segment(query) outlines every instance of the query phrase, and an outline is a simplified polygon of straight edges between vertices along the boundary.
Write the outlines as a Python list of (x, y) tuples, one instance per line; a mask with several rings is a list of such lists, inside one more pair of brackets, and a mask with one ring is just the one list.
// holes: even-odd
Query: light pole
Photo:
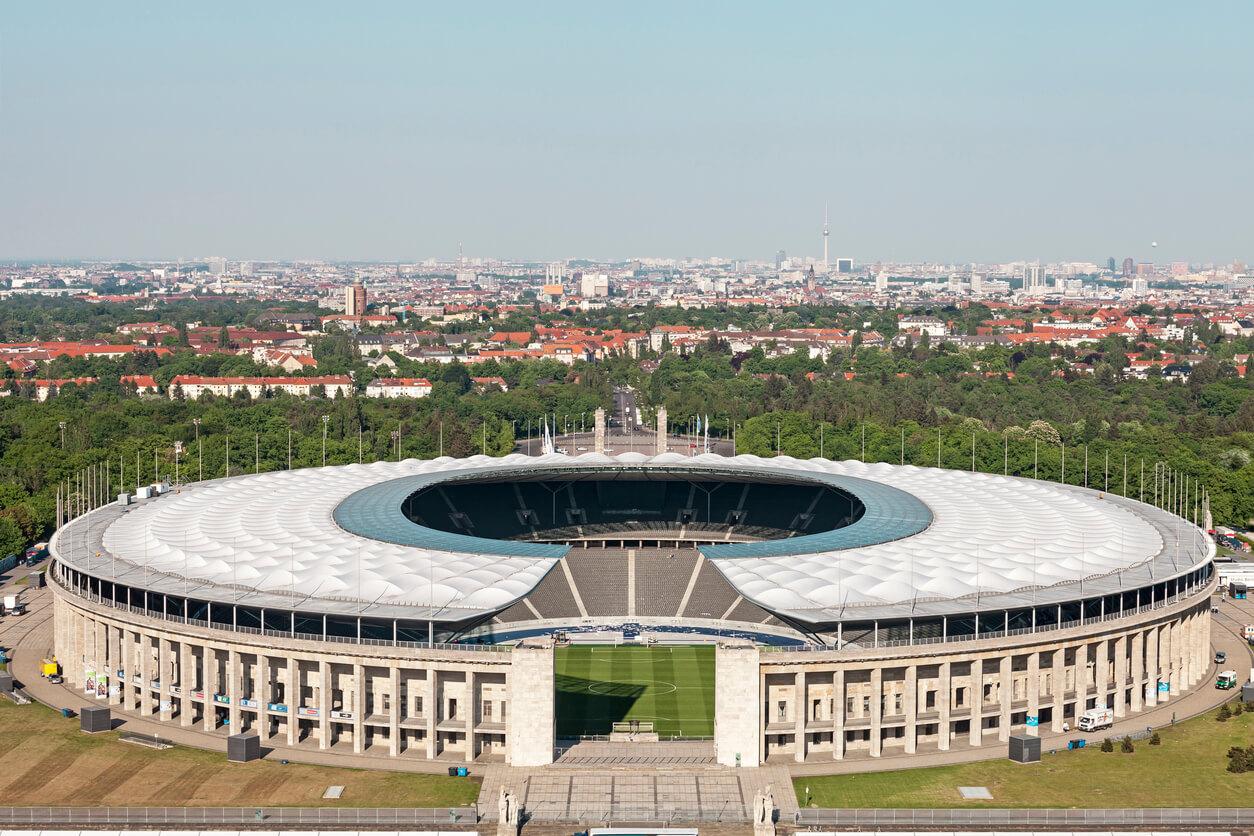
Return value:
[(398, 425), (398, 430), (390, 432), (390, 439), (396, 444), (397, 454), (397, 461), (400, 462), (400, 438), (399, 423)]
[(67, 422), (63, 421), (59, 421), (58, 424), (60, 432), (60, 436), (61, 446), (64, 451), (65, 448), (65, 431), (67, 427)]
[(198, 450), (198, 481), (203, 481), (203, 450), (199, 434), (199, 428), (201, 424), (201, 419), (197, 417), (192, 419), (195, 435), (195, 439)]
[(328, 428), (330, 417), (329, 415), (322, 415), (321, 418), (323, 426), (322, 439), (322, 465), (326, 467), (326, 445)]
[(176, 493), (180, 492), (180, 458), (183, 448), (183, 443), (180, 441), (175, 441), (174, 445), (175, 465), (175, 487)]

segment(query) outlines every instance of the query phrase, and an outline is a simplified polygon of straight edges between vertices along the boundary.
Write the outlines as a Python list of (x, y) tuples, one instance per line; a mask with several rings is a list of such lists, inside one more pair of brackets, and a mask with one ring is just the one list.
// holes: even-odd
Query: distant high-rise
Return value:
[(1024, 268), (1023, 277), (1023, 290), (1030, 291), (1045, 287), (1045, 275), (1039, 262), (1031, 264), (1026, 264)]
[(888, 277), (887, 273), (883, 271), (878, 271), (875, 276), (875, 288), (877, 292), (885, 292), (888, 287)]
[(853, 258), (842, 257), (836, 259), (836, 273), (849, 274), (853, 272)]
[(972, 273), (970, 277), (970, 292), (974, 295), (978, 295), (983, 293), (983, 283), (984, 275), (977, 273)]
[(581, 295), (586, 298), (607, 297), (611, 294), (611, 284), (610, 277), (604, 273), (583, 273), (580, 278), (580, 285)]
[(361, 281), (358, 280), (345, 289), (345, 313), (349, 316), (361, 316), (365, 315), (368, 303), (366, 290)]
[(1135, 268), (1135, 261), (1130, 257), (1126, 257), (1122, 263), (1122, 273), (1123, 277), (1130, 277), (1133, 275)]
[(211, 257), (206, 260), (209, 274), (217, 276), (223, 275), (226, 271), (226, 259), (222, 257)]
[(775, 269), (781, 269), (787, 258), (784, 248), (777, 251), (775, 258)]
[(825, 272), (829, 265), (829, 238), (830, 234), (828, 210), (827, 204), (825, 204), (824, 222), (822, 231), (823, 251), (822, 264)]

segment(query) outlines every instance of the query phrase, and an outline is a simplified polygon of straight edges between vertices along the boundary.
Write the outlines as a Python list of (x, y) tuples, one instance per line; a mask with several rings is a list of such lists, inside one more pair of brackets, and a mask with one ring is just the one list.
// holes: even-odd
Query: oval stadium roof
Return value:
[(1183, 573), (1210, 558), (1207, 541), (1193, 525), (1151, 506), (1091, 490), (1026, 479), (918, 467), (746, 456), (626, 454), (611, 457), (594, 454), (419, 460), (284, 471), (204, 482), (127, 508), (106, 506), (60, 529), (53, 546), (59, 559), (95, 575), (185, 596), (313, 611), (369, 613), (386, 617), (464, 619), (501, 610), (530, 592), (567, 551), (562, 545), (479, 539), (420, 527), (400, 514), (400, 502), (422, 487), (447, 479), (475, 478), (631, 469), (701, 473), (705, 478), (790, 479), (828, 484), (853, 494), (867, 506), (862, 518), (843, 528), (785, 539), (702, 547), (702, 551), (744, 597), (770, 611), (809, 623), (1014, 606), (1074, 595), (1077, 584), (1092, 596)]

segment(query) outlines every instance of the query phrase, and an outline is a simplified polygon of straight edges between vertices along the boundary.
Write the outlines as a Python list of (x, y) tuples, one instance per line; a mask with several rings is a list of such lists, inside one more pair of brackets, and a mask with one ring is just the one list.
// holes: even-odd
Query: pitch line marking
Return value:
[(609, 682), (590, 683), (585, 689), (590, 693), (605, 696), (614, 696), (614, 694), (596, 690), (597, 687), (611, 688), (617, 686), (630, 685), (667, 686), (670, 690), (655, 692), (657, 696), (677, 692), (678, 688), (674, 683), (658, 680), (640, 679), (632, 680), (616, 680)]

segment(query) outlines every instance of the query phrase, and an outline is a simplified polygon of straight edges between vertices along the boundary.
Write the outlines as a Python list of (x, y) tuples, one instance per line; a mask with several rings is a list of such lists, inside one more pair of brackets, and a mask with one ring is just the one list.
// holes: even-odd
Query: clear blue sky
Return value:
[(1253, 260), (1254, 202), (1254, 5), (1248, 2), (854, 3), (215, 3), (6, 3), (0, 11), (0, 257), (413, 259), (457, 254), (528, 258), (718, 255), (766, 259), (781, 247), (791, 254), (819, 254), (823, 202), (831, 201), (832, 254), (871, 259), (1001, 260), (1019, 258)]

